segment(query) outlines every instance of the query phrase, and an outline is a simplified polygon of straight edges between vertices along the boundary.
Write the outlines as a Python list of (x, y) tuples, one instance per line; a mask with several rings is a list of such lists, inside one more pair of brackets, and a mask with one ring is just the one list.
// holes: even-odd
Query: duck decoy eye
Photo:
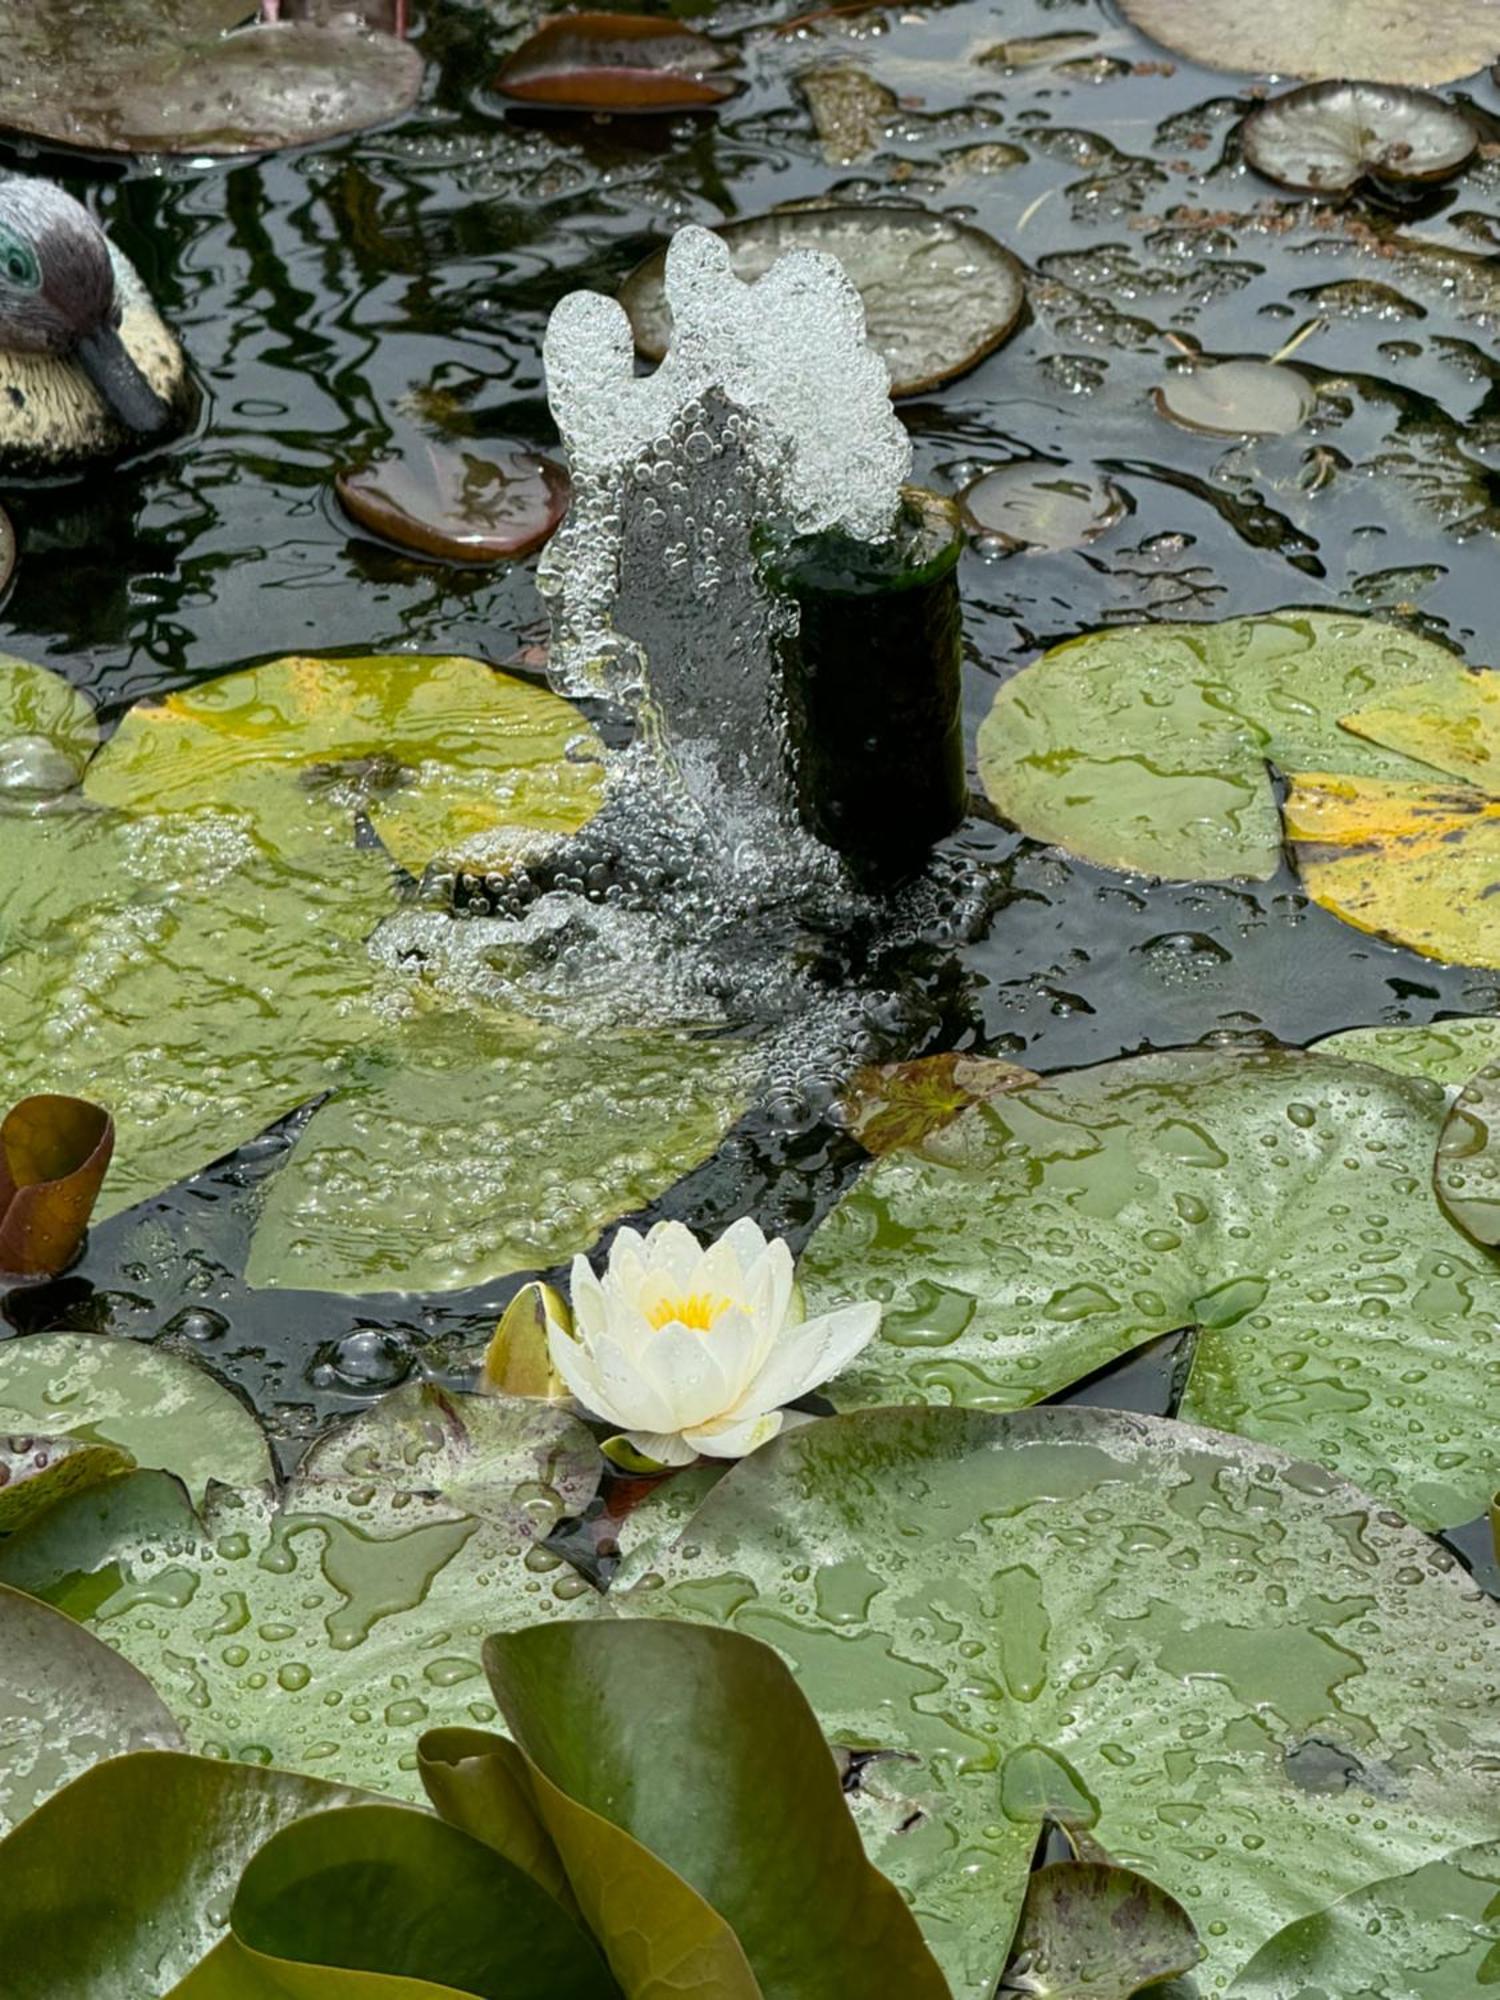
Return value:
[(34, 291), (40, 288), (41, 272), (38, 257), (30, 244), (4, 225), (0, 225), (0, 285), (16, 290)]

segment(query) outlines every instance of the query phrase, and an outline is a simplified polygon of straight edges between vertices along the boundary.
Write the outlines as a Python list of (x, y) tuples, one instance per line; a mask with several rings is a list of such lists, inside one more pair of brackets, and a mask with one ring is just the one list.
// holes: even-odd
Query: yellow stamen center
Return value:
[(650, 1324), (657, 1330), (674, 1321), (690, 1329), (705, 1332), (710, 1331), (719, 1319), (732, 1308), (733, 1301), (725, 1296), (706, 1293), (697, 1293), (686, 1296), (662, 1299), (647, 1315)]

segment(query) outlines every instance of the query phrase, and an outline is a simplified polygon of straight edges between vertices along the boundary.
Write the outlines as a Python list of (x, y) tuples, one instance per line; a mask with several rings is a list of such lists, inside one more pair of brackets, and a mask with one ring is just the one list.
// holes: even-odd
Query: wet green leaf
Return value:
[(1126, 2000), (1162, 1980), (1190, 1970), (1202, 1954), (1195, 1928), (1181, 1904), (1140, 1874), (1104, 1863), (1069, 1861), (1047, 1865), (1031, 1875), (1000, 2000), (1023, 1994), (1030, 2000)]
[(1448, 1214), (1474, 1241), (1492, 1247), (1500, 1246), (1500, 1068), (1499, 1064), (1481, 1071), (1467, 1083), (1449, 1112), (1439, 1139), (1435, 1167), (1436, 1190)]
[[(1494, 899), (1500, 880), (1500, 674), (1472, 670), (1433, 682), (1398, 687), (1341, 719), (1349, 735), (1415, 760), (1411, 778), (1347, 777), (1322, 769), (1292, 769), (1284, 814), (1303, 879), (1315, 898), (1349, 924), (1387, 936), (1429, 956), (1500, 968), (1500, 928), (1494, 917)], [(1436, 773), (1449, 773), (1455, 782), (1444, 784)]]
[(1457, 684), (1463, 668), (1450, 652), (1375, 620), (1311, 612), (1210, 624), (1132, 627), (1106, 631), (1053, 648), (1002, 686), (978, 736), (979, 773), (995, 806), (1026, 833), (1101, 865), (1176, 879), (1270, 878), (1281, 865), (1282, 830), (1269, 768), (1339, 771), (1361, 778), (1431, 780), (1414, 756), (1358, 739), (1339, 725), (1351, 710), (1406, 683)]
[(0, 1835), (10, 1830), (46, 1799), (105, 1758), (135, 1750), (176, 1748), (182, 1740), (169, 1712), (143, 1675), (67, 1616), (20, 1592), (0, 1585), (0, 1739), (5, 1749), (0, 1765)]
[(1240, 130), (1244, 156), (1256, 170), (1287, 187), (1314, 192), (1344, 193), (1368, 175), (1375, 180), (1420, 183), (1445, 179), (1465, 165), (1480, 143), (1477, 129), (1458, 107), (1431, 93), (1396, 86), (1336, 81), (1315, 83), (1273, 98), (1251, 113)]
[[(947, 2000), (944, 1982), (899, 1894), (866, 1860), (843, 1798), (837, 1770), (816, 1718), (776, 1653), (731, 1633), (604, 1622), (533, 1627), (489, 1639), (486, 1666), (507, 1724), (537, 1775), (551, 1787), (535, 1794), (580, 1902), (607, 1948), (627, 1994), (661, 2000), (672, 1990), (669, 1928), (649, 1940), (651, 1975), (639, 1967), (637, 1927), (650, 1932), (618, 1885), (616, 1828), (675, 1871), (730, 1927), (755, 1975), (744, 1991), (773, 2000), (841, 2000), (848, 1990), (897, 1991), (913, 2000)], [(635, 1900), (648, 1913), (658, 1888), (636, 1870)], [(641, 1687), (671, 1689), (670, 1700), (642, 1701)], [(594, 1825), (559, 1810), (559, 1800), (585, 1810)]]
[(1264, 0), (1250, 8), (1240, 0), (1120, 0), (1125, 17), (1147, 34), (1189, 59), (1212, 69), (1316, 78), (1340, 77), (1351, 71), (1378, 82), (1432, 85), (1472, 74), (1494, 61), (1497, 35), (1491, 7), (1472, 0), (1342, 0), (1337, 8), (1307, 5), (1305, 0)]
[(914, 1148), (942, 1133), (970, 1105), (1036, 1079), (1036, 1072), (1000, 1060), (958, 1052), (945, 1052), (909, 1061), (866, 1066), (855, 1073), (842, 1095), (841, 1108), (849, 1128), (868, 1152), (877, 1156), (899, 1148)]
[(0, 1436), (0, 1535), (9, 1535), (28, 1525), (60, 1500), (135, 1468), (135, 1458), (115, 1445), (66, 1436), (29, 1435)]
[(0, 1432), (30, 1431), (120, 1447), (141, 1468), (164, 1468), (180, 1479), (195, 1502), (202, 1501), (211, 1480), (246, 1488), (269, 1483), (274, 1473), (270, 1453), (258, 1422), (240, 1398), (194, 1362), (163, 1349), (112, 1337), (56, 1332), (0, 1341)]
[(0, 805), (23, 804), (34, 798), (65, 791), (77, 783), (97, 741), (98, 732), (92, 704), (59, 673), (13, 657), (0, 655)]
[(1500, 1328), (1500, 1270), (1445, 1217), (1429, 1176), (1446, 1106), (1437, 1086), (1299, 1052), (1191, 1051), (1130, 1059), (1021, 1086), (970, 1111), (922, 1153), (896, 1152), (874, 1163), (814, 1236), (799, 1270), (811, 1309), (857, 1290), (886, 1300), (881, 1335), (826, 1392), (842, 1408), (915, 1400), (1014, 1409), (1057, 1391), (1145, 1342), (1181, 1327), (1197, 1328), (1181, 1414), (1318, 1459), (1432, 1527), (1463, 1523), (1481, 1510), (1500, 1473), (1500, 1444), (1476, 1414), (1486, 1406)]
[(414, 1745), (422, 1728), (489, 1723), (495, 1714), (480, 1662), (481, 1641), (499, 1620), (567, 1616), (584, 1608), (591, 1588), (538, 1543), (558, 1520), (586, 1505), (598, 1476), (599, 1458), (589, 1432), (574, 1417), (533, 1402), (454, 1397), (414, 1383), (333, 1432), (313, 1451), (274, 1508), (259, 1492), (216, 1490), (201, 1523), (163, 1475), (137, 1473), (64, 1502), (0, 1550), (0, 1576), (72, 1612), (149, 1677), (180, 1723), (191, 1747), (208, 1755), (277, 1764), (404, 1797), (420, 1797)]
[(412, 106), (420, 88), (424, 68), (417, 50), (391, 35), (353, 33), (299, 23), (256, 27), (225, 36), (255, 11), (240, 0), (114, 0), (106, 13), (91, 11), (83, 28), (76, 0), (0, 0), (0, 34), (10, 54), (0, 89), (0, 125), (51, 143), (97, 151), (237, 155), (314, 142), (395, 118)]
[(281, 1771), (164, 1751), (142, 1751), (97, 1765), (49, 1799), (0, 1844), (0, 1962), (6, 1967), (6, 2000), (113, 2000), (168, 1992), (222, 1936), (232, 1894), (245, 1864), (267, 1838), (294, 1820), (352, 1803), (357, 1796), (344, 1788)]
[[(886, 358), (895, 397), (919, 394), (971, 369), (1014, 331), (1026, 304), (1021, 265), (989, 235), (965, 223), (910, 207), (830, 206), (779, 211), (726, 224), (716, 231), (730, 246), (734, 272), (744, 282), (759, 278), (784, 251), (801, 248), (823, 251), (839, 261), (863, 298), (870, 344)], [(620, 294), (640, 351), (655, 360), (665, 353), (673, 324), (663, 291), (665, 250), (646, 259), (627, 277)]]
[(1500, 1018), (1480, 1016), (1447, 1019), (1427, 1026), (1399, 1028), (1369, 1027), (1341, 1031), (1313, 1045), (1314, 1052), (1369, 1064), (1403, 1076), (1421, 1077), (1455, 1089), (1467, 1081), (1479, 1067), (1500, 1060)]
[(675, 1546), (615, 1610), (697, 1622), (763, 1639), (788, 1660), (823, 1727), (841, 1745), (902, 1751), (914, 1761), (879, 1765), (906, 1809), (862, 1818), (871, 1858), (901, 1885), (960, 2000), (988, 2000), (1020, 1912), (1044, 1799), (1064, 1796), (1097, 1839), (1202, 1918), (1207, 1992), (1286, 1924), (1396, 1870), (1420, 1866), (1492, 1830), (1496, 1613), (1448, 1555), (1327, 1471), (1179, 1424), (1094, 1410), (1045, 1409), (1012, 1416), (937, 1409), (868, 1411), (790, 1432), (733, 1468)]
[(1302, 1918), (1267, 1943), (1236, 1978), (1226, 2000), (1393, 2000), (1473, 2000), (1493, 1986), (1500, 1971), (1500, 1842), (1465, 1848), (1403, 1875), (1392, 1876), (1346, 1896), (1324, 1911)]
[(249, 1860), (234, 1898), (230, 1921), (235, 1943), (252, 1964), (270, 1975), (274, 1990), (311, 2000), (418, 2000), (421, 1995), (472, 1995), (481, 2000), (617, 2000), (618, 1991), (589, 1936), (544, 1890), (492, 1849), (439, 1819), (395, 1805), (372, 1802), (287, 1825)]
[(536, 1397), (550, 1401), (567, 1401), (570, 1392), (551, 1364), (548, 1330), (549, 1318), (571, 1333), (572, 1323), (566, 1303), (553, 1288), (534, 1281), (523, 1286), (510, 1301), (486, 1349), (477, 1385), (481, 1393)]

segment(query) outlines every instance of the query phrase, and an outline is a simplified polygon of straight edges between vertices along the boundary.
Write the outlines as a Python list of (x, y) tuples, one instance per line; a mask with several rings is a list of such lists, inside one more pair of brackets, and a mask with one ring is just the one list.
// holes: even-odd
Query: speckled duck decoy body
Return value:
[(64, 477), (158, 440), (191, 420), (198, 400), (182, 349), (158, 312), (135, 268), (107, 239), (87, 209), (53, 183), (17, 176), (0, 178), (0, 478)]

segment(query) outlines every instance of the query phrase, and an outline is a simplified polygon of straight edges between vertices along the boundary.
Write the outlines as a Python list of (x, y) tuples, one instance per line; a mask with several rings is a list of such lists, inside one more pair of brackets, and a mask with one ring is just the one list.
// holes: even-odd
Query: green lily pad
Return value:
[[(175, 813), (202, 808), (247, 812), (260, 839), (287, 851), (349, 839), (356, 812), (366, 813), (398, 861), (415, 872), (434, 859), (485, 866), (492, 856), (513, 859), (585, 824), (601, 800), (602, 748), (579, 712), (559, 697), (468, 658), (395, 655), (348, 659), (289, 656), (133, 707), (88, 771), (84, 792), (97, 803), (139, 813)], [(455, 831), (451, 799), (456, 790), (465, 802), (464, 822)], [(487, 851), (470, 854), (481, 837)]]
[(1345, 193), (1367, 176), (1379, 182), (1420, 183), (1444, 180), (1464, 166), (1478, 148), (1479, 132), (1461, 110), (1435, 94), (1397, 86), (1335, 81), (1307, 85), (1265, 102), (1247, 118), (1240, 131), (1244, 156), (1257, 171), (1285, 186), (1308, 192)]
[(1494, 899), (1500, 878), (1500, 674), (1471, 670), (1432, 682), (1398, 687), (1340, 719), (1347, 737), (1411, 758), (1410, 776), (1346, 776), (1347, 759), (1336, 770), (1291, 768), (1284, 818), (1302, 876), (1312, 896), (1344, 921), (1434, 957), (1500, 968), (1500, 927), (1495, 920)]
[(1185, 428), (1219, 437), (1283, 437), (1300, 429), (1312, 413), (1317, 399), (1311, 386), (1297, 370), (1274, 362), (1251, 360), (1185, 367), (1172, 372), (1152, 394), (1159, 412)]
[(274, 1764), (412, 1799), (420, 1797), (415, 1744), (424, 1727), (488, 1724), (496, 1715), (479, 1659), (482, 1641), (498, 1620), (576, 1616), (593, 1592), (575, 1572), (537, 1544), (557, 1520), (587, 1504), (601, 1464), (590, 1433), (573, 1416), (531, 1402), (455, 1397), (415, 1384), (324, 1440), (273, 1507), (259, 1492), (216, 1489), (202, 1520), (195, 1518), (180, 1488), (158, 1473), (136, 1473), (64, 1502), (0, 1549), (3, 1579), (68, 1611), (148, 1676), (177, 1718), (190, 1747), (210, 1756)]
[(1305, 0), (1261, 0), (1252, 8), (1238, 0), (1120, 0), (1123, 15), (1146, 34), (1194, 62), (1213, 69), (1317, 78), (1340, 77), (1353, 67), (1361, 77), (1377, 82), (1433, 85), (1473, 74), (1493, 62), (1498, 41), (1492, 7), (1472, 0), (1342, 0), (1336, 9), (1307, 5)]
[[(52, 1796), (0, 1844), (0, 1962), (6, 1967), (6, 2000), (112, 2000), (167, 1993), (221, 1938), (229, 1903), (246, 1862), (269, 1837), (296, 1819), (353, 1803), (358, 1794), (307, 1777), (160, 1750), (144, 1750), (100, 1764)], [(242, 2000), (235, 1988), (224, 1988), (221, 2000)]]
[(674, 1032), (579, 1036), (496, 1013), (463, 1020), (420, 1016), (398, 1041), (352, 1070), (337, 1097), (316, 1112), (297, 1146), (270, 1184), (252, 1242), (246, 1277), (253, 1286), (347, 1291), (452, 1289), (519, 1270), (543, 1268), (590, 1247), (607, 1221), (650, 1202), (675, 1176), (676, 1166), (710, 1154), (745, 1107), (749, 1071), (741, 1048)]
[[(1006, 340), (1018, 324), (1025, 306), (1024, 276), (1019, 262), (988, 235), (968, 224), (911, 207), (832, 205), (784, 210), (725, 224), (715, 231), (729, 245), (735, 275), (746, 282), (759, 278), (786, 251), (810, 248), (833, 256), (843, 267), (864, 301), (869, 342), (887, 361), (894, 397), (914, 396), (966, 372)], [(670, 341), (672, 322), (664, 291), (665, 249), (650, 256), (628, 276), (619, 294), (641, 353), (659, 361)]]
[(1198, 1925), (1208, 1955), (1200, 1979), (1211, 1992), (1284, 1925), (1392, 1872), (1420, 1866), (1492, 1831), (1494, 1758), (1500, 1742), (1492, 1663), (1500, 1618), (1446, 1554), (1327, 1471), (1182, 1425), (1094, 1410), (1045, 1409), (1007, 1417), (960, 1410), (874, 1410), (797, 1429), (737, 1465), (708, 1498), (678, 1544), (615, 1610), (705, 1623), (763, 1639), (786, 1657), (823, 1726), (839, 1744), (903, 1753), (880, 1767), (902, 1794), (900, 1813), (862, 1818), (870, 1855), (903, 1889), (959, 2000), (988, 2000), (1019, 1916), (1042, 1820), (1067, 1816), (1178, 1900)]
[(0, 1768), (0, 1835), (7, 1832), (53, 1794), (105, 1758), (147, 1748), (174, 1749), (182, 1740), (169, 1712), (144, 1676), (66, 1615), (21, 1592), (0, 1585), (0, 1739), (5, 1746)]
[(135, 1468), (133, 1456), (114, 1445), (66, 1436), (40, 1436), (33, 1434), (0, 1436), (0, 1535), (9, 1535), (28, 1525), (60, 1500)]
[(1430, 1167), (1446, 1111), (1440, 1088), (1317, 1054), (1210, 1050), (1141, 1057), (1019, 1086), (971, 1109), (921, 1152), (894, 1152), (873, 1164), (814, 1235), (798, 1271), (812, 1311), (836, 1295), (884, 1298), (882, 1334), (826, 1392), (841, 1409), (908, 1400), (1013, 1409), (1055, 1392), (1144, 1343), (1179, 1328), (1196, 1328), (1181, 1415), (1292, 1450), (1335, 1468), (1429, 1528), (1458, 1524), (1481, 1512), (1500, 1475), (1500, 1441), (1482, 1420), (1500, 1344), (1500, 1270), (1447, 1219), (1431, 1190)]
[(92, 704), (58, 673), (16, 658), (0, 655), (0, 809), (64, 792), (77, 784), (97, 742), (98, 730)]
[[(728, 1632), (685, 1632), (631, 1623), (539, 1626), (489, 1639), (486, 1665), (505, 1719), (530, 1766), (538, 1811), (558, 1848), (573, 1889), (629, 1994), (661, 1994), (675, 1988), (671, 1959), (677, 1928), (661, 1925), (663, 1886), (610, 1836), (618, 1830), (677, 1873), (730, 1927), (755, 1975), (745, 1992), (801, 2000), (838, 2000), (849, 1991), (896, 1991), (915, 2000), (947, 2000), (947, 1988), (904, 1901), (867, 1860), (842, 1797), (837, 1769), (814, 1715), (775, 1651)], [(641, 1689), (670, 1689), (670, 1699), (642, 1700)]]
[(1446, 650), (1372, 619), (1311, 612), (1209, 624), (1131, 627), (1105, 631), (1054, 648), (1002, 685), (978, 735), (979, 774), (994, 805), (1026, 833), (1104, 866), (1182, 880), (1269, 879), (1281, 866), (1282, 830), (1267, 761), (1285, 770), (1330, 770), (1365, 778), (1431, 781), (1431, 771), (1411, 757), (1355, 737), (1339, 725), (1351, 710), (1406, 683), (1452, 683), (1462, 677), (1461, 664)]
[(1500, 1065), (1492, 1065), (1471, 1078), (1452, 1107), (1439, 1138), (1435, 1167), (1436, 1190), (1448, 1215), (1476, 1242), (1492, 1247), (1500, 1246)]
[(212, 1480), (247, 1488), (269, 1483), (274, 1475), (270, 1452), (257, 1420), (243, 1402), (199, 1365), (163, 1349), (105, 1336), (56, 1332), (0, 1341), (0, 1432), (30, 1431), (120, 1447), (139, 1467), (168, 1469), (182, 1482), (195, 1504), (202, 1501)]
[(395, 36), (290, 23), (235, 32), (253, 11), (240, 0), (114, 0), (104, 15), (92, 10), (82, 27), (76, 0), (0, 0), (0, 35), (10, 55), (0, 90), (0, 125), (47, 142), (94, 151), (238, 155), (315, 142), (396, 118), (414, 104), (425, 72), (419, 52)]
[(1181, 1904), (1139, 1874), (1103, 1863), (1070, 1861), (1046, 1865), (1031, 1876), (1000, 2000), (1023, 1994), (1030, 2000), (1129, 2000), (1147, 1987), (1191, 1969), (1202, 1955), (1197, 1933)]
[(1403, 1875), (1390, 1877), (1344, 1897), (1324, 1911), (1302, 1918), (1264, 1945), (1235, 1981), (1226, 2000), (1385, 2000), (1399, 1992), (1402, 2000), (1472, 2000), (1494, 1985), (1500, 1962), (1500, 1841), (1469, 1847)]
[(1420, 1077), (1456, 1089), (1487, 1063), (1500, 1061), (1500, 1018), (1478, 1016), (1449, 1019), (1424, 1027), (1368, 1027), (1342, 1031), (1313, 1044), (1314, 1052), (1369, 1064), (1401, 1076)]

